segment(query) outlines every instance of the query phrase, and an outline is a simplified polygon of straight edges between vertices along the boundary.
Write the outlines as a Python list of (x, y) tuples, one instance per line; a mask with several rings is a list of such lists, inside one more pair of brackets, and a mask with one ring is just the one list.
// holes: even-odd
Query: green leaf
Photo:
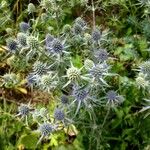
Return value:
[(38, 141), (38, 135), (34, 133), (28, 135), (26, 134), (21, 136), (18, 143), (18, 147), (20, 145), (25, 145), (23, 146), (27, 149), (35, 149)]
[(58, 144), (57, 137), (55, 136), (51, 136), (50, 145), (51, 146), (58, 146)]

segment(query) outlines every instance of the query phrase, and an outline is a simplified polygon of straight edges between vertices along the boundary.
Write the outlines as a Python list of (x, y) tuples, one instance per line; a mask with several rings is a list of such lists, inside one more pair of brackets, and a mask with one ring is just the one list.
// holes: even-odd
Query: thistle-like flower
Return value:
[(62, 95), (61, 98), (61, 103), (66, 105), (66, 103), (67, 105), (69, 101), (68, 96), (64, 95)]
[(31, 112), (32, 114), (33, 119), (36, 121), (38, 121), (40, 119), (44, 121), (47, 121), (49, 118), (49, 114), (48, 110), (44, 107), (43, 107), (39, 109), (35, 109), (35, 110)]
[(71, 83), (74, 82), (78, 82), (80, 80), (81, 76), (81, 69), (79, 69), (73, 66), (73, 63), (69, 69), (68, 68), (66, 73), (67, 75), (63, 77), (67, 77), (69, 80), (63, 87), (63, 88), (67, 86)]
[(92, 43), (92, 39), (91, 41), (92, 38), (90, 34), (89, 33), (85, 33), (84, 35), (84, 39), (86, 43)]
[(3, 81), (3, 85), (7, 88), (12, 88), (16, 86), (19, 82), (20, 81), (17, 75), (13, 73), (9, 73), (2, 76)]
[(23, 103), (20, 107), (19, 105), (18, 111), (19, 113), (17, 114), (23, 117), (27, 116), (29, 114), (30, 110), (29, 106), (24, 104)]
[(98, 42), (101, 38), (101, 31), (100, 33), (99, 29), (95, 28), (92, 32), (92, 37), (93, 41)]
[(44, 137), (48, 137), (55, 129), (55, 128), (52, 124), (48, 123), (44, 122), (46, 123), (40, 124), (38, 131), (41, 133), (41, 136), (38, 142), (37, 141), (37, 146), (39, 144)]
[(46, 63), (43, 63), (39, 61), (36, 61), (33, 65), (33, 73), (36, 74), (41, 75), (45, 73), (49, 70), (49, 68)]
[(28, 6), (28, 10), (29, 14), (32, 13), (34, 13), (36, 10), (35, 5), (33, 3), (29, 3)]
[(42, 90), (49, 92), (52, 90), (54, 90), (56, 88), (58, 80), (57, 82), (57, 74), (55, 74), (51, 72), (50, 72), (47, 74), (42, 75), (40, 79), (39, 86)]
[(63, 86), (63, 88), (67, 86), (71, 83), (78, 83), (81, 79), (86, 80), (90, 79), (85, 76), (81, 75), (81, 71), (83, 67), (79, 69), (73, 66), (72, 62), (71, 65), (71, 67), (67, 69), (66, 74), (64, 77), (66, 77), (70, 80)]
[(55, 38), (55, 40), (54, 38), (52, 42), (49, 42), (48, 46), (46, 47), (48, 51), (54, 54), (55, 55), (59, 55), (63, 53), (69, 53), (64, 50), (69, 47), (67, 46), (65, 46), (65, 40), (63, 41), (61, 41), (57, 38)]
[(104, 85), (108, 86), (108, 85), (104, 79), (106, 76), (110, 76), (113, 74), (108, 73), (109, 68), (111, 68), (105, 63), (101, 63), (103, 64), (96, 64), (93, 68), (89, 70), (89, 75), (92, 79), (92, 82), (95, 83), (100, 83)]
[(78, 101), (84, 101), (85, 98), (86, 100), (88, 93), (88, 91), (79, 87), (75, 86), (73, 90), (73, 97)]
[(39, 120), (37, 119), (41, 117), (40, 112), (38, 109), (36, 109), (30, 113), (32, 113), (33, 120), (35, 121)]
[(66, 126), (66, 124), (70, 123), (73, 121), (66, 117), (66, 116), (68, 112), (66, 112), (61, 108), (56, 108), (54, 111), (54, 118), (56, 122), (57, 123), (61, 123), (59, 122), (63, 123), (64, 126)]
[(107, 101), (106, 105), (111, 106), (109, 107), (114, 107), (122, 103), (124, 100), (123, 96), (119, 95), (116, 91), (112, 90), (111, 90), (106, 93), (106, 97), (105, 97)]
[(46, 136), (50, 135), (50, 132), (51, 134), (53, 130), (53, 126), (49, 123), (44, 123), (40, 125), (39, 130), (40, 131), (42, 136)]
[(13, 32), (12, 28), (6, 28), (7, 35), (8, 34), (10, 35), (13, 34)]
[(83, 31), (83, 30), (82, 26), (78, 24), (74, 24), (73, 29), (73, 33), (76, 35), (81, 35)]
[(141, 68), (139, 70), (141, 73), (149, 75), (150, 73), (150, 61), (146, 61), (142, 63), (139, 68)]
[(81, 17), (78, 17), (75, 21), (75, 23), (80, 25), (82, 28), (86, 27), (87, 24), (86, 23)]
[(25, 118), (26, 124), (27, 126), (28, 124), (28, 120), (27, 119), (29, 118), (27, 118), (30, 112), (31, 108), (30, 107), (30, 102), (28, 105), (24, 104), (21, 104), (18, 108), (18, 114), (15, 116), (21, 116), (21, 119)]
[(40, 78), (38, 74), (35, 74), (31, 73), (26, 77), (28, 85), (34, 85), (38, 83)]
[(17, 39), (19, 43), (22, 47), (26, 47), (27, 45), (27, 38), (25, 33), (21, 33), (21, 32), (17, 34)]
[(56, 108), (54, 112), (54, 118), (59, 121), (63, 121), (65, 118), (65, 116), (64, 111), (58, 108)]
[(88, 107), (88, 103), (89, 103), (88, 99), (90, 99), (88, 90), (80, 87), (79, 86), (75, 86), (74, 85), (73, 90), (72, 97), (73, 95), (74, 100), (71, 104), (72, 106), (73, 103), (77, 103), (77, 109), (76, 107), (75, 117), (77, 115), (81, 107), (81, 104), (83, 104), (87, 107)]
[(28, 38), (27, 36), (27, 45), (32, 49), (38, 49), (39, 47), (39, 43), (37, 38), (33, 36), (29, 36)]
[(64, 46), (61, 42), (60, 40), (56, 39), (54, 39), (51, 46), (52, 52), (58, 54), (62, 53), (63, 49), (64, 51)]
[(43, 106), (40, 110), (40, 113), (41, 117), (45, 117), (49, 114), (48, 110), (44, 107)]
[(46, 47), (51, 47), (52, 43), (54, 39), (54, 37), (50, 34), (48, 33), (45, 38)]
[(72, 66), (68, 69), (67, 70), (67, 76), (70, 81), (78, 81), (80, 78), (81, 70), (73, 66)]
[(85, 69), (89, 71), (90, 70), (95, 66), (93, 65), (95, 65), (93, 61), (89, 59), (87, 59), (84, 61), (84, 65)]
[(11, 38), (8, 38), (6, 41), (8, 50), (11, 52), (16, 52), (18, 48), (18, 44), (15, 39)]
[(68, 34), (66, 33), (70, 33), (71, 29), (71, 26), (69, 24), (65, 24), (67, 25), (64, 25), (63, 29), (63, 33)]
[(146, 80), (147, 75), (146, 74), (144, 75), (143, 73), (139, 73), (137, 77), (136, 78), (136, 83), (140, 89), (140, 87), (141, 87), (145, 89), (147, 86), (148, 88), (149, 83), (150, 82)]
[(29, 30), (30, 26), (29, 24), (25, 22), (21, 22), (19, 25), (21, 31), (23, 32), (27, 32)]
[(101, 64), (102, 63), (108, 59), (108, 54), (106, 50), (105, 49), (101, 49), (97, 52), (96, 52), (95, 56), (98, 60)]

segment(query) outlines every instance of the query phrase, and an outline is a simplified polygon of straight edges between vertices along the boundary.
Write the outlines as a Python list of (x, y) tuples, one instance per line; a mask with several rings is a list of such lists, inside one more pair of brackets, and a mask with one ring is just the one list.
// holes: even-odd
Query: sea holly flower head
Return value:
[(17, 114), (24, 117), (27, 116), (29, 114), (30, 110), (29, 106), (27, 105), (21, 104), (23, 105), (19, 106), (18, 111), (19, 113)]
[(111, 106), (109, 107), (113, 107), (117, 106), (123, 102), (124, 100), (123, 96), (119, 95), (116, 91), (112, 90), (110, 90), (106, 93), (106, 97), (105, 97), (107, 101), (106, 105)]
[(16, 86), (18, 83), (19, 85), (20, 80), (19, 76), (13, 73), (7, 73), (2, 76), (3, 84), (6, 88), (12, 88)]
[(25, 33), (30, 29), (30, 25), (29, 24), (25, 22), (21, 22), (19, 25), (20, 29), (20, 31)]
[(39, 130), (41, 133), (41, 135), (46, 136), (48, 136), (53, 130), (53, 126), (49, 123), (44, 123), (40, 125)]
[(49, 68), (46, 63), (40, 62), (41, 61), (36, 61), (33, 65), (33, 73), (39, 75), (43, 75), (45, 73), (49, 70)]
[(72, 96), (74, 99), (72, 103), (70, 104), (73, 105), (73, 104), (77, 105), (76, 108), (75, 117), (79, 112), (79, 111), (84, 104), (84, 107), (89, 108), (90, 104), (90, 103), (92, 100), (92, 99), (89, 94), (89, 90), (87, 88), (81, 87), (77, 85), (74, 85), (73, 89)]
[(48, 39), (47, 38), (48, 41), (47, 42), (46, 49), (51, 53), (55, 55), (60, 55), (64, 53), (69, 53), (65, 50), (70, 46), (65, 46), (65, 44), (66, 40), (61, 41), (60, 39), (56, 38), (52, 39), (52, 36), (50, 39), (50, 35)]
[(71, 25), (67, 24), (65, 25), (64, 25), (63, 29), (63, 33), (66, 34), (71, 32)]
[(28, 6), (28, 10), (29, 14), (32, 13), (34, 13), (36, 10), (35, 5), (33, 3), (29, 3)]
[(93, 61), (89, 59), (85, 59), (84, 64), (85, 69), (89, 71), (90, 70), (95, 66), (93, 65), (95, 65)]
[(67, 69), (66, 74), (64, 77), (66, 77), (70, 80), (63, 86), (63, 88), (67, 86), (71, 83), (75, 84), (74, 83), (76, 84), (77, 83), (81, 80), (89, 80), (89, 78), (81, 74), (81, 70), (84, 68), (82, 66), (80, 69), (76, 67), (72, 64), (72, 61), (71, 63), (71, 67)]
[(67, 70), (67, 76), (70, 81), (76, 81), (80, 79), (80, 73), (81, 75), (80, 69), (77, 68), (73, 66), (72, 66), (68, 69)]
[(30, 106), (30, 102), (27, 104), (21, 104), (18, 108), (18, 114), (15, 116), (20, 116), (22, 120), (24, 118), (25, 118), (26, 124), (27, 126), (28, 124), (28, 117), (31, 111), (32, 110)]
[(62, 95), (61, 98), (61, 103), (64, 104), (68, 104), (69, 100), (68, 96), (64, 95)]
[(18, 47), (18, 44), (16, 40), (12, 38), (8, 38), (6, 41), (7, 47), (9, 51), (13, 53), (17, 51)]
[(74, 36), (75, 35), (81, 35), (83, 31), (83, 30), (82, 26), (78, 24), (74, 24), (73, 29)]
[(37, 38), (33, 36), (28, 36), (27, 39), (27, 43), (28, 47), (34, 50), (38, 49), (39, 47), (39, 45), (38, 38)]
[(77, 17), (79, 18), (76, 18), (75, 23), (78, 24), (83, 28), (85, 28), (87, 24), (81, 17)]
[(23, 33), (19, 32), (17, 35), (17, 39), (19, 43), (22, 47), (26, 47), (27, 45), (27, 37), (25, 33)]
[(38, 74), (30, 73), (26, 78), (28, 85), (35, 85), (39, 82), (40, 78), (40, 76)]
[(57, 53), (62, 53), (62, 52), (64, 49), (64, 47), (60, 40), (56, 39), (54, 39), (51, 46), (52, 50), (52, 52)]
[(104, 49), (100, 49), (100, 50), (96, 52), (95, 56), (100, 63), (102, 63), (107, 60), (108, 60), (108, 52)]
[(87, 90), (83, 89), (79, 88), (81, 87), (74, 86), (73, 91), (73, 95), (72, 96), (78, 101), (83, 101), (87, 98), (88, 92)]
[(149, 75), (150, 73), (150, 61), (149, 60), (144, 62), (140, 65), (139, 70), (141, 73)]
[(64, 111), (58, 108), (56, 108), (54, 112), (54, 118), (59, 121), (63, 121), (65, 118), (65, 116)]
[(47, 74), (43, 74), (40, 79), (39, 83), (39, 87), (44, 90), (48, 92), (49, 92), (54, 89), (56, 88), (58, 82), (57, 79), (57, 74), (51, 73), (53, 72), (48, 72)]
[(101, 83), (101, 85), (105, 86), (109, 86), (104, 79), (106, 76), (110, 76), (114, 75), (108, 72), (110, 68), (108, 64), (106, 63), (97, 63), (99, 64), (95, 64), (89, 71), (89, 75), (88, 73), (89, 76), (92, 80), (91, 84), (92, 83), (97, 84)]
[(52, 43), (54, 39), (53, 35), (52, 35), (48, 33), (48, 35), (47, 33), (45, 39), (46, 47), (51, 47)]
[(56, 129), (56, 126), (55, 126), (48, 122), (43, 122), (45, 123), (40, 124), (38, 130), (40, 132), (41, 136), (38, 142), (37, 141), (37, 145), (41, 142), (43, 138), (50, 136)]
[(101, 33), (99, 29), (97, 28), (95, 28), (92, 32), (92, 39), (94, 42), (98, 42), (101, 38)]
[(137, 84), (139, 88), (141, 87), (145, 89), (145, 88), (149, 86), (149, 81), (147, 79), (147, 75), (142, 73), (139, 73), (135, 80), (136, 80), (136, 84)]

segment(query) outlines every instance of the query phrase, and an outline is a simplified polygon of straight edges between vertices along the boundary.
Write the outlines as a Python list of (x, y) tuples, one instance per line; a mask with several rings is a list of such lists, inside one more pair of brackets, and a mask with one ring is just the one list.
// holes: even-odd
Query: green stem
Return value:
[(105, 124), (107, 119), (110, 112), (110, 106), (108, 109), (105, 117), (101, 127), (103, 128)]

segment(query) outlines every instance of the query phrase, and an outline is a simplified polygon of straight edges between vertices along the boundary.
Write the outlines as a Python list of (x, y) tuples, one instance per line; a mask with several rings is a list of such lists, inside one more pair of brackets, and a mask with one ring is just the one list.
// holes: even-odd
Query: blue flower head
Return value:
[(66, 95), (62, 95), (61, 98), (61, 103), (64, 104), (68, 104), (69, 99), (68, 98)]
[(58, 108), (56, 108), (54, 112), (54, 118), (57, 120), (61, 121), (65, 119), (65, 115), (63, 111), (64, 110), (62, 110)]
[(27, 38), (25, 33), (21, 33), (21, 32), (17, 34), (17, 39), (19, 43), (22, 47), (26, 47), (27, 45)]
[(122, 103), (124, 100), (123, 96), (119, 95), (116, 91), (112, 90), (109, 90), (106, 94), (107, 105), (111, 106), (112, 107), (116, 106)]
[(23, 32), (27, 32), (29, 30), (30, 26), (29, 24), (25, 22), (21, 22), (19, 25), (21, 31)]
[(98, 42), (101, 38), (101, 34), (100, 29), (99, 31), (96, 27), (92, 32), (92, 37), (93, 41)]
[(12, 38), (8, 38), (6, 41), (8, 50), (12, 52), (16, 52), (16, 51), (18, 48), (18, 43), (16, 42), (17, 41)]
[(46, 47), (51, 47), (52, 41), (53, 43), (54, 37), (50, 34), (48, 33), (45, 38), (45, 41)]
[(80, 17), (78, 17), (75, 21), (75, 23), (79, 25), (83, 28), (86, 27), (87, 23)]
[(99, 62), (103, 62), (107, 60), (108, 58), (108, 53), (105, 49), (101, 49), (97, 52), (96, 52), (95, 56), (98, 60)]

